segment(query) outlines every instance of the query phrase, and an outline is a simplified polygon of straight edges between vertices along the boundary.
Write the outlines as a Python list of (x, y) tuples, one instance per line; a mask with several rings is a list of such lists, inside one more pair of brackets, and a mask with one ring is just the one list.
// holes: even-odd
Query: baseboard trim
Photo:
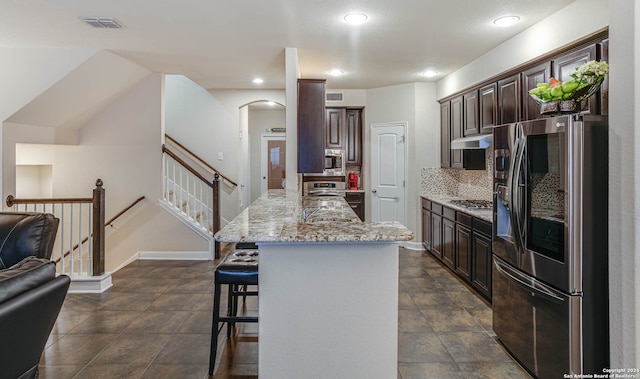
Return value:
[(89, 277), (77, 276), (70, 276), (71, 282), (68, 292), (71, 293), (101, 293), (105, 291), (113, 286), (111, 273), (107, 272), (100, 276)]
[(137, 259), (144, 260), (213, 260), (212, 252), (207, 251), (145, 251), (137, 253)]
[(423, 251), (425, 250), (424, 247), (421, 242), (405, 241), (402, 244), (403, 247), (410, 250)]

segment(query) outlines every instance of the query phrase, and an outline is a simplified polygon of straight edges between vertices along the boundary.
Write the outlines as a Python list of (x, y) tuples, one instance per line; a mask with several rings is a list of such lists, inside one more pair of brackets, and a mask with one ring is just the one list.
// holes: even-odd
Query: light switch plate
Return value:
[(218, 152), (217, 155), (217, 159), (219, 160), (223, 160), (223, 152)]

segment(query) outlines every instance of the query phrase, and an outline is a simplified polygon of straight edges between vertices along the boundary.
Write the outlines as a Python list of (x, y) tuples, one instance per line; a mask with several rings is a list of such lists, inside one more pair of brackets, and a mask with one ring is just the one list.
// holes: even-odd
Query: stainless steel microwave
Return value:
[(324, 166), (324, 174), (338, 176), (345, 175), (345, 161), (344, 157), (345, 155), (345, 151), (340, 149), (325, 149)]

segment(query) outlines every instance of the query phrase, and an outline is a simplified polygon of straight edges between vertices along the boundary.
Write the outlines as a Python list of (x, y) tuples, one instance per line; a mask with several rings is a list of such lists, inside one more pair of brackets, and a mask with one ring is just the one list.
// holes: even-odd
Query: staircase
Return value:
[[(209, 250), (215, 258), (219, 258), (219, 244), (215, 242), (213, 236), (220, 228), (219, 197), (219, 186), (221, 174), (216, 170), (169, 136), (166, 136), (168, 141), (172, 142), (186, 158), (180, 156), (165, 145), (162, 146), (163, 152), (163, 196), (159, 204), (187, 226), (204, 238), (209, 241)], [(187, 160), (198, 163), (192, 165)], [(227, 179), (232, 185), (236, 183)]]

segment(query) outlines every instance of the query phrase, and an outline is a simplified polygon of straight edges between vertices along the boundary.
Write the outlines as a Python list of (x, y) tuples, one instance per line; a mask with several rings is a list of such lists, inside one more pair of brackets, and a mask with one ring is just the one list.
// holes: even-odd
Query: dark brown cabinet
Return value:
[(298, 86), (298, 173), (322, 173), (324, 169), (324, 152), (325, 100), (325, 80), (321, 79), (298, 79)]
[(491, 301), (491, 272), (492, 266), (491, 223), (474, 217), (469, 214), (452, 209), (421, 197), (422, 225), (422, 243), (425, 249), (450, 269), (459, 277), (468, 283), (481, 295)]
[(440, 111), (441, 133), (441, 167), (447, 168), (451, 167), (451, 151), (450, 147), (451, 139), (451, 124), (450, 101), (447, 101), (440, 104)]
[(455, 234), (455, 221), (443, 217), (442, 226), (442, 260), (445, 264), (447, 266), (453, 270), (455, 270), (456, 243)]
[(520, 108), (521, 84), (520, 73), (516, 74), (498, 81), (497, 87), (498, 91), (498, 119), (500, 124), (510, 123), (520, 121)]
[(338, 149), (345, 150), (345, 163), (353, 165), (361, 165), (362, 161), (362, 108), (356, 108), (352, 109), (341, 107), (343, 108), (326, 108), (326, 124), (324, 130), (325, 149)]
[(456, 249), (455, 270), (465, 281), (470, 282), (471, 280), (471, 274), (472, 254), (471, 229), (465, 226), (458, 224), (456, 227)]
[(498, 124), (498, 119), (497, 88), (497, 83), (492, 83), (479, 89), (479, 125), (481, 134), (491, 134), (494, 126)]
[(463, 95), (464, 115), (463, 135), (468, 136), (475, 135), (480, 133), (479, 114), (478, 106), (479, 108), (478, 89), (466, 93)]
[[(570, 76), (575, 73), (575, 69), (579, 66), (589, 61), (598, 59), (598, 44), (592, 44), (582, 48), (556, 57), (553, 61), (553, 74), (555, 78), (563, 82), (572, 80), (574, 79)], [(598, 114), (599, 112), (598, 106), (599, 96), (593, 96), (588, 100), (588, 104), (583, 109), (583, 113), (588, 114)]]
[(431, 224), (432, 254), (442, 261), (443, 258), (443, 244), (442, 235), (443, 221), (442, 216), (438, 213), (433, 212), (431, 215)]
[(347, 140), (346, 145), (346, 164), (358, 165), (362, 165), (362, 109), (346, 109), (346, 136)]
[(491, 224), (482, 220), (474, 219), (474, 227), (472, 235), (471, 244), (473, 258), (472, 262), (473, 266), (471, 272), (471, 281), (474, 288), (488, 299), (491, 299), (492, 262), (491, 229)]
[[(601, 87), (600, 92), (600, 114), (604, 115), (608, 115), (608, 102), (609, 76), (607, 75), (604, 80)], [(603, 61), (609, 62), (609, 39), (604, 39), (606, 40), (602, 41), (600, 59)]]
[(364, 193), (360, 192), (347, 192), (345, 198), (347, 202), (360, 219), (361, 221), (365, 221), (365, 198)]
[(422, 199), (422, 244), (425, 250), (430, 251), (432, 248), (432, 238), (431, 215), (430, 209), (431, 207), (431, 202), (425, 199)]
[[(459, 138), (463, 137), (464, 119), (464, 110), (463, 106), (464, 102), (462, 95), (451, 100), (451, 113), (450, 117), (451, 127), (451, 138), (448, 143), (450, 148), (450, 141)], [(463, 157), (462, 150), (456, 150), (450, 150), (451, 159), (450, 163), (452, 168), (463, 168)]]
[(346, 108), (326, 108), (326, 119), (324, 140), (326, 149), (345, 149), (346, 137)]
[(529, 90), (536, 88), (538, 83), (548, 83), (551, 76), (551, 62), (546, 62), (526, 70), (522, 74), (523, 89), (522, 93), (523, 103), (523, 120), (531, 120), (540, 118), (540, 107), (536, 101), (529, 95)]

